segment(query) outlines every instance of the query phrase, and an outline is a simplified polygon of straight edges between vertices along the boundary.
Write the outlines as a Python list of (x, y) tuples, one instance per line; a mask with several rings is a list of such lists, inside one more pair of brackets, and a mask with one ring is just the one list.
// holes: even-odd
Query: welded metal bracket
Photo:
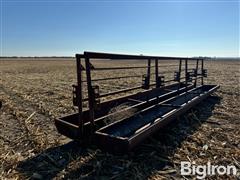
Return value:
[(149, 87), (150, 83), (150, 77), (147, 75), (145, 73), (142, 77), (142, 88), (145, 89), (149, 89), (150, 85)]
[(73, 101), (73, 105), (76, 106), (78, 106), (80, 102), (80, 98), (78, 97), (77, 92), (79, 89), (77, 85), (72, 85), (73, 90), (72, 88)]
[(161, 87), (165, 85), (165, 76), (158, 76), (157, 78), (157, 82), (156, 82), (159, 88), (160, 87)]
[(180, 72), (179, 71), (175, 71), (174, 74), (174, 81), (180, 81)]
[(191, 81), (192, 79), (192, 72), (187, 72), (186, 75), (186, 79), (187, 81)]
[(92, 70), (96, 69), (95, 68), (91, 62), (89, 62), (90, 68)]
[(192, 69), (192, 75), (193, 77), (197, 77), (197, 69)]
[(94, 85), (93, 87), (92, 85), (94, 100), (94, 109), (98, 109), (100, 102), (100, 93), (99, 86), (98, 85)]
[(207, 77), (207, 69), (203, 69), (202, 71), (202, 75), (203, 77)]

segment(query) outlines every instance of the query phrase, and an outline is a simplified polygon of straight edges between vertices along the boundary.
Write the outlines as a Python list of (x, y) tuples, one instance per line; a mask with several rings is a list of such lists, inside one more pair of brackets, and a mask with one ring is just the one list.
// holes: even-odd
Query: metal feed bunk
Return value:
[[(89, 52), (84, 52), (84, 54), (76, 54), (77, 68), (77, 85), (73, 85), (73, 104), (78, 107), (78, 113), (73, 114), (56, 119), (55, 124), (59, 133), (76, 140), (84, 140), (91, 139), (101, 148), (113, 152), (124, 152), (129, 151), (146, 138), (176, 118), (207, 97), (220, 86), (214, 85), (204, 85), (204, 78), (207, 77), (207, 71), (204, 67), (204, 58), (169, 57), (114, 54)], [(142, 77), (142, 84), (135, 86), (101, 94), (101, 85), (92, 85), (96, 82), (100, 83), (122, 79), (135, 78)], [(92, 62), (100, 62), (97, 60), (113, 60), (124, 61), (125, 65), (131, 60), (138, 60), (138, 62), (146, 61), (147, 66), (138, 66), (96, 67)], [(118, 70), (130, 71), (134, 69), (142, 69), (146, 72), (142, 75), (123, 75), (116, 77), (111, 77), (92, 79), (92, 74), (99, 71), (114, 71), (108, 74), (114, 74)], [(166, 80), (163, 71), (166, 67), (160, 65), (162, 61), (175, 62), (178, 64), (171, 64), (166, 66), (171, 67), (176, 67), (177, 71), (170, 71), (174, 77), (171, 79)], [(87, 88), (87, 97), (83, 97), (83, 88)], [(84, 110), (85, 102), (88, 102), (88, 108)], [(123, 108), (117, 108), (123, 104), (128, 105)], [(108, 98), (104, 102), (103, 98)], [(115, 97), (117, 94), (122, 96)], [(84, 80), (84, 78), (84, 71), (86, 76)], [(106, 122), (111, 119), (110, 123)], [(110, 87), (114, 85), (110, 83)], [(115, 112), (111, 110), (115, 108)], [(192, 64), (193, 68), (189, 67)]]

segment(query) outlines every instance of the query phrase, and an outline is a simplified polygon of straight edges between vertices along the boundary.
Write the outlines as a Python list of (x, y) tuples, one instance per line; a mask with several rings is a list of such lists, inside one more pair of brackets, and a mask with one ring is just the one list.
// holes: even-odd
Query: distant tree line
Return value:
[(72, 56), (0, 56), (0, 58), (75, 58)]
[(240, 57), (221, 57), (213, 56), (215, 57), (201, 56), (196, 56), (193, 58), (203, 58), (207, 60), (240, 60)]

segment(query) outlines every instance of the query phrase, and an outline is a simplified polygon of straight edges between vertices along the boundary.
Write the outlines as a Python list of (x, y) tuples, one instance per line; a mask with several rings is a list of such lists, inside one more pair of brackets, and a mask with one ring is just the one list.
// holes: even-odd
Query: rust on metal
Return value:
[[(78, 107), (78, 112), (55, 119), (55, 124), (59, 133), (75, 140), (80, 140), (91, 139), (101, 148), (113, 152), (126, 152), (132, 149), (153, 133), (166, 125), (171, 121), (206, 98), (213, 92), (220, 87), (216, 85), (204, 85), (204, 80), (207, 76), (207, 71), (204, 67), (204, 58), (170, 57), (120, 54), (89, 52), (85, 52), (82, 54), (76, 54), (77, 76), (77, 84), (73, 86), (73, 105)], [(131, 78), (142, 79), (142, 84), (135, 86), (125, 88), (120, 86), (120, 89), (107, 92), (102, 92), (101, 82), (117, 81), (122, 78), (125, 79)], [(97, 60), (122, 60), (126, 63), (132, 60), (140, 60), (147, 63), (145, 66), (98, 67), (93, 63)], [(92, 71), (109, 71), (126, 70), (130, 71), (132, 69), (146, 69), (145, 74), (134, 75), (130, 74), (119, 75), (115, 77), (102, 77), (92, 78)], [(176, 62), (177, 64), (170, 63), (168, 67), (176, 67), (176, 71), (163, 71), (166, 65), (161, 65), (162, 61)], [(167, 79), (166, 73), (172, 73), (173, 79)], [(83, 89), (87, 89), (87, 97), (83, 97)], [(84, 109), (84, 103), (88, 102), (88, 107)], [(121, 113), (127, 115), (124, 118), (120, 116)], [(112, 121), (108, 124), (106, 124), (110, 118)], [(185, 66), (181, 66), (185, 60)], [(201, 63), (201, 67), (199, 69), (199, 63)], [(84, 73), (86, 78), (82, 78)], [(93, 82), (98, 82), (97, 86)], [(150, 75), (154, 75), (152, 79)], [(114, 87), (109, 83), (110, 87)], [(116, 108), (120, 106), (124, 108)], [(112, 111), (115, 107), (116, 111)], [(200, 83), (197, 82), (200, 78)]]

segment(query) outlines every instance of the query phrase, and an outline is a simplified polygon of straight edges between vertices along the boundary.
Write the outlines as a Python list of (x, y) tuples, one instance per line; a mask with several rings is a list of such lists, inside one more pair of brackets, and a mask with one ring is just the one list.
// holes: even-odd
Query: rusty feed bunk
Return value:
[[(204, 67), (204, 58), (198, 58), (168, 57), (153, 56), (113, 54), (89, 52), (84, 52), (84, 54), (76, 54), (77, 68), (77, 85), (73, 85), (73, 104), (78, 107), (78, 113), (73, 114), (56, 119), (55, 123), (59, 133), (76, 140), (86, 140), (91, 139), (103, 149), (113, 152), (126, 152), (130, 150), (146, 138), (204, 99), (220, 87), (215, 85), (204, 85), (204, 77), (207, 77), (207, 71)], [(132, 87), (105, 93), (100, 93), (101, 89), (101, 85), (92, 85), (96, 82), (118, 81), (120, 79), (135, 78), (142, 77), (142, 84)], [(146, 61), (147, 66), (137, 66), (97, 67), (91, 63), (100, 61), (97, 60), (115, 60), (127, 62), (131, 60), (140, 62)], [(92, 73), (100, 71), (112, 71), (111, 76), (115, 74), (117, 70), (129, 71), (135, 69), (145, 69), (145, 74), (141, 75), (129, 75), (121, 74), (121, 76), (92, 79)], [(173, 78), (166, 80), (163, 71), (165, 67), (160, 65), (162, 61), (177, 62), (177, 64), (171, 64), (166, 66), (172, 67), (176, 66), (176, 71), (171, 71)], [(84, 98), (83, 89), (87, 87), (87, 97)], [(85, 102), (88, 102), (88, 108), (84, 110)], [(83, 79), (84, 71), (86, 74), (86, 79)], [(107, 101), (102, 101), (103, 98), (107, 98)], [(188, 68), (191, 64), (194, 68)], [(123, 96), (112, 98), (117, 95)], [(115, 112), (111, 110), (115, 108)], [(109, 118), (112, 121), (108, 122)]]

